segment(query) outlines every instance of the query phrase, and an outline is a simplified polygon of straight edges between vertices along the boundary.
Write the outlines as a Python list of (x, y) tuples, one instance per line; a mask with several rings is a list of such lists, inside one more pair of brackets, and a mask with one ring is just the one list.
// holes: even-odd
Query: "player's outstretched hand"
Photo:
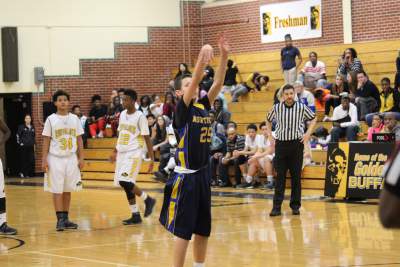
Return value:
[(228, 55), (231, 49), (227, 39), (224, 33), (222, 33), (219, 38), (218, 43), (219, 48), (221, 53), (221, 54)]
[(214, 56), (213, 51), (213, 47), (211, 45), (207, 44), (201, 48), (199, 55), (198, 60), (204, 63), (204, 64), (208, 64), (213, 60)]
[(83, 159), (79, 159), (79, 161), (78, 166), (80, 170), (83, 170), (85, 163)]
[(152, 173), (153, 172), (154, 162), (155, 161), (151, 160), (149, 162), (148, 173)]

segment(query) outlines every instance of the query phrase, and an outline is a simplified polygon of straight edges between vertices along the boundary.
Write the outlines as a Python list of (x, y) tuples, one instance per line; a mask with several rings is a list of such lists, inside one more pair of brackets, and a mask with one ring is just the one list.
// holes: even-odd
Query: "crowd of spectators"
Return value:
[[(389, 78), (385, 76), (380, 82), (380, 89), (369, 78), (355, 49), (347, 48), (339, 58), (334, 80), (329, 80), (325, 63), (318, 58), (317, 52), (313, 51), (308, 54), (308, 59), (301, 69), (302, 57), (300, 50), (294, 46), (290, 34), (285, 39), (285, 46), (281, 51), (281, 68), (285, 82), (293, 85), (296, 93), (295, 100), (307, 105), (312, 111), (322, 114), (321, 121), (333, 123), (328, 127), (317, 127), (310, 143), (305, 146), (303, 167), (312, 162), (311, 149), (317, 146), (326, 147), (328, 143), (342, 140), (353, 141), (360, 140), (361, 121), (365, 121), (369, 127), (368, 132), (363, 133), (367, 141), (371, 141), (374, 133), (393, 133), (398, 141), (400, 140), (400, 126), (397, 122), (400, 118), (400, 52), (396, 62), (397, 70), (393, 87)], [(210, 114), (212, 133), (209, 166), (212, 178), (211, 185), (216, 186), (230, 186), (238, 188), (251, 188), (258, 187), (268, 189), (274, 188), (274, 143), (268, 133), (265, 122), (247, 125), (245, 136), (239, 132), (236, 122), (232, 122), (226, 95), (230, 93), (232, 102), (237, 102), (247, 93), (256, 93), (269, 86), (269, 76), (253, 71), (243, 80), (238, 65), (232, 60), (228, 60), (224, 85), (222, 92), (214, 102)], [(191, 74), (186, 63), (181, 63), (175, 76), (163, 96), (157, 95), (141, 95), (137, 108), (147, 116), (154, 149), (157, 153), (160, 164), (155, 176), (158, 181), (166, 181), (174, 166), (174, 155), (178, 142), (172, 124), (176, 103), (174, 80), (182, 75)], [(86, 132), (84, 137), (98, 138), (116, 136), (119, 116), (122, 110), (122, 97), (123, 89), (113, 90), (108, 104), (102, 103), (102, 99), (98, 94), (92, 97), (92, 107), (87, 118), (82, 114), (79, 106), (74, 106), (73, 111), (79, 117)], [(199, 96), (206, 95), (214, 81), (214, 69), (208, 65), (204, 71), (203, 78), (199, 85)], [(281, 90), (279, 87), (275, 92), (274, 103), (281, 101)], [(261, 172), (267, 179), (263, 185), (259, 178)], [(107, 129), (111, 129), (111, 133), (107, 134)]]

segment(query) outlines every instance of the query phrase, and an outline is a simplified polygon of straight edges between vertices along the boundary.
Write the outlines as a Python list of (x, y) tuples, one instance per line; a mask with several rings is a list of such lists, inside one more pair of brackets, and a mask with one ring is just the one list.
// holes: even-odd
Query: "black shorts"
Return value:
[(211, 199), (210, 178), (208, 168), (204, 168), (195, 173), (189, 174), (183, 174), (175, 173), (167, 182), (164, 191), (164, 199), (159, 221), (165, 228), (177, 237), (187, 240), (191, 239), (192, 234), (195, 234), (207, 237), (210, 236), (211, 228)]

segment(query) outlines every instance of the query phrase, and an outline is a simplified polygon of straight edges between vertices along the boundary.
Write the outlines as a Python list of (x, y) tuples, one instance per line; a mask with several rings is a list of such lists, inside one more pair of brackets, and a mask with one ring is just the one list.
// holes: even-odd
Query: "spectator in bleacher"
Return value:
[(89, 129), (91, 137), (94, 138), (98, 137), (100, 138), (104, 137), (104, 131), (106, 124), (105, 116), (107, 115), (107, 106), (101, 103), (101, 99), (102, 100), (100, 95), (94, 95), (91, 100), (92, 106), (92, 108), (89, 113), (90, 122), (89, 125)]
[[(114, 97), (119, 96), (118, 94), (118, 90), (117, 89), (113, 89), (110, 96), (110, 102), (109, 107), (112, 107), (114, 103), (113, 104)], [(121, 100), (120, 98), (120, 102), (122, 102)]]
[(153, 144), (153, 150), (156, 151), (158, 150), (160, 146), (165, 144), (168, 142), (167, 135), (167, 127), (165, 119), (162, 115), (161, 115), (156, 118), (156, 122), (154, 127), (153, 127), (151, 135), (151, 139)]
[(264, 172), (267, 176), (267, 183), (262, 188), (269, 189), (274, 189), (273, 174), (273, 163), (272, 163), (274, 155), (274, 144), (269, 141), (270, 139), (273, 140), (273, 138), (269, 138), (268, 131), (267, 127), (265, 122), (262, 122), (258, 128), (262, 131), (262, 135), (259, 135), (258, 138), (257, 152), (249, 158), (248, 163), (248, 170), (247, 174), (246, 181), (250, 185), (256, 183), (254, 179), (259, 171)]
[[(249, 124), (247, 127), (247, 133), (245, 137), (245, 148), (241, 151), (234, 151), (233, 154), (234, 157), (245, 156), (246, 160), (251, 156), (252, 156), (257, 152), (258, 148), (258, 144), (260, 143), (259, 138), (262, 136), (257, 135), (257, 126), (254, 124)], [(240, 188), (252, 188), (257, 187), (261, 185), (259, 182), (255, 183), (253, 183), (253, 178), (252, 176), (248, 176), (247, 173), (242, 171), (242, 172), (244, 179), (243, 183), (237, 186)]]
[[(284, 76), (285, 84), (293, 84), (297, 79), (297, 71), (302, 62), (302, 56), (298, 48), (293, 46), (292, 41), (291, 35), (286, 33), (285, 38), (285, 47), (281, 49), (281, 66)], [(298, 58), (298, 62), (296, 64), (296, 57)]]
[(72, 114), (77, 115), (80, 120), (83, 130), (84, 128), (84, 133), (82, 136), (84, 147), (85, 149), (87, 146), (87, 141), (89, 130), (88, 118), (84, 115), (83, 115), (81, 111), (81, 107), (78, 105), (74, 105), (72, 108)]
[(238, 102), (238, 98), (241, 96), (245, 95), (249, 92), (251, 92), (260, 91), (263, 86), (266, 86), (269, 81), (269, 77), (267, 76), (262, 75), (258, 72), (254, 72), (248, 76), (245, 82), (237, 85), (235, 89), (231, 91), (232, 97), (232, 102)]
[(206, 66), (203, 73), (203, 78), (200, 83), (199, 86), (200, 93), (200, 97), (203, 97), (210, 89), (214, 81), (214, 77), (215, 73), (213, 68), (210, 66)]
[(396, 71), (395, 80), (395, 84), (394, 88), (400, 90), (400, 49), (399, 52), (398, 56), (396, 60)]
[(151, 135), (153, 131), (153, 127), (155, 127), (156, 117), (151, 113), (146, 116), (148, 122), (149, 130), (150, 135)]
[(357, 107), (350, 102), (350, 98), (348, 93), (344, 92), (340, 95), (341, 100), (341, 104), (334, 109), (332, 117), (326, 120), (333, 122), (333, 127), (330, 134), (331, 136), (331, 142), (339, 142), (340, 137), (346, 136), (347, 141), (356, 141), (357, 137), (358, 128), (359, 122), (358, 123)]
[(364, 70), (361, 62), (357, 57), (357, 53), (355, 49), (353, 48), (349, 48), (344, 51), (344, 52), (342, 56), (339, 60), (339, 73), (343, 74), (346, 77), (349, 72), (352, 71), (358, 73)]
[(348, 84), (345, 80), (345, 77), (341, 74), (337, 74), (336, 76), (335, 83), (328, 84), (325, 88), (330, 90), (330, 92), (329, 97), (325, 105), (325, 116), (329, 116), (331, 108), (332, 107), (333, 109), (338, 106), (340, 105), (340, 94), (344, 92), (350, 93), (349, 92), (349, 88)]
[(223, 156), (226, 154), (226, 147), (227, 143), (226, 142), (225, 129), (223, 125), (219, 123), (215, 120), (215, 111), (211, 110), (209, 114), (211, 121), (211, 128), (212, 132), (211, 136), (210, 155), (209, 165), (211, 174), (211, 185), (214, 186), (221, 182), (219, 178), (219, 165)]
[[(242, 173), (245, 173), (246, 164), (247, 158), (243, 155), (237, 155), (237, 152), (244, 150), (245, 146), (245, 137), (241, 135), (237, 134), (236, 129), (234, 128), (228, 128), (227, 133), (228, 137), (227, 144), (227, 152), (221, 160), (219, 168), (219, 174), (221, 181), (220, 186), (224, 187), (228, 185), (229, 180), (232, 187), (236, 187), (241, 182), (242, 178)], [(235, 177), (230, 177), (228, 172), (229, 166), (234, 166), (235, 170)]]
[(298, 79), (308, 88), (312, 89), (325, 87), (326, 83), (327, 83), (326, 72), (326, 68), (325, 63), (322, 62), (317, 59), (317, 53), (315, 52), (310, 52), (309, 55), (309, 61), (306, 62), (302, 70), (300, 71)]
[[(386, 77), (383, 77), (381, 81), (381, 86), (382, 90), (380, 94), (381, 103), (381, 107), (380, 108), (379, 113), (392, 112), (395, 114), (397, 120), (400, 120), (400, 112), (397, 112), (395, 106), (395, 100), (394, 89), (390, 87), (390, 79)], [(367, 124), (371, 126), (373, 114), (374, 115), (377, 113), (371, 113), (366, 115), (365, 119)]]
[(120, 103), (122, 106), (122, 99), (124, 95), (125, 89), (124, 88), (120, 88), (119, 90), (118, 88), (118, 95), (120, 98), (121, 103)]
[(352, 71), (350, 71), (347, 75), (346, 77), (351, 100), (354, 101), (356, 97), (356, 93), (358, 84), (357, 74), (359, 73)]
[(367, 139), (368, 141), (372, 141), (372, 135), (376, 133), (380, 133), (382, 131), (383, 127), (383, 123), (381, 115), (376, 113), (377, 114), (372, 115), (372, 123), (371, 127), (368, 128), (368, 132)]
[(180, 63), (178, 66), (178, 71), (174, 78), (174, 80), (178, 77), (179, 77), (186, 74), (191, 74), (191, 72), (190, 72), (188, 67), (187, 64), (183, 63)]
[(396, 118), (395, 114), (391, 112), (387, 112), (384, 116), (384, 126), (381, 132), (382, 133), (394, 133), (395, 135), (396, 142), (400, 141), (400, 126), (397, 121)]
[(358, 83), (356, 92), (355, 93), (356, 97), (355, 102), (356, 103), (359, 116), (360, 121), (364, 121), (367, 114), (377, 112), (381, 109), (381, 100), (378, 88), (376, 86), (373, 82), (368, 79), (368, 77), (364, 71), (363, 71), (359, 73), (358, 72), (357, 77)]
[(112, 136), (116, 136), (118, 127), (120, 114), (123, 110), (123, 106), (120, 103), (120, 98), (119, 96), (115, 96), (113, 100), (112, 104), (109, 105), (106, 117), (106, 124), (110, 126), (112, 130)]
[(295, 81), (297, 82), (294, 82), (293, 86), (297, 95), (297, 100), (299, 101), (308, 107), (315, 113), (315, 100), (314, 96), (310, 91), (306, 90), (305, 89), (303, 83), (299, 81)]
[(213, 109), (215, 112), (216, 117), (216, 121), (220, 123), (225, 127), (227, 127), (228, 122), (229, 122), (231, 117), (231, 113), (225, 109), (223, 107), (223, 103), (221, 99), (220, 98), (216, 98), (213, 104)]
[(233, 61), (234, 60), (229, 59), (227, 64), (227, 68), (223, 87), (222, 92), (227, 92), (231, 93), (235, 88), (237, 84), (236, 77), (239, 71), (236, 65)]
[(159, 96), (155, 94), (154, 93), (151, 97), (152, 104), (151, 102), (150, 107), (150, 113), (156, 116), (162, 115), (163, 109), (163, 104)]
[(211, 126), (215, 133), (221, 134), (225, 135), (225, 126), (217, 121), (216, 118), (216, 111), (214, 110), (210, 110), (209, 114), (211, 121)]
[(236, 130), (237, 130), (237, 124), (235, 122), (231, 121), (229, 121), (226, 127), (226, 129), (233, 128)]
[[(315, 96), (315, 107), (316, 111), (321, 112), (326, 112), (326, 104), (330, 99), (331, 95), (330, 94), (330, 90), (322, 88), (316, 88), (315, 91), (314, 98)], [(328, 109), (328, 113), (329, 115), (329, 111)]]
[(166, 116), (171, 120), (172, 120), (175, 109), (176, 104), (174, 95), (170, 92), (168, 92), (165, 94), (165, 98), (163, 106), (163, 110), (162, 115)]
[(143, 95), (140, 99), (140, 105), (138, 110), (141, 111), (146, 117), (150, 112), (151, 114), (150, 108), (151, 102), (151, 98), (147, 95)]

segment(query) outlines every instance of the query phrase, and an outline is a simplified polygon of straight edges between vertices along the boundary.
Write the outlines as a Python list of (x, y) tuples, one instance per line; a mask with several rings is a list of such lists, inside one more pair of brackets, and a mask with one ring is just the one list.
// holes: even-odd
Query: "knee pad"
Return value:
[(119, 181), (119, 185), (123, 188), (126, 194), (128, 200), (134, 198), (134, 193), (132, 191), (134, 188), (135, 184), (131, 182), (121, 181)]
[(6, 211), (6, 198), (4, 197), (5, 198), (0, 198), (0, 214), (3, 213), (7, 212)]

